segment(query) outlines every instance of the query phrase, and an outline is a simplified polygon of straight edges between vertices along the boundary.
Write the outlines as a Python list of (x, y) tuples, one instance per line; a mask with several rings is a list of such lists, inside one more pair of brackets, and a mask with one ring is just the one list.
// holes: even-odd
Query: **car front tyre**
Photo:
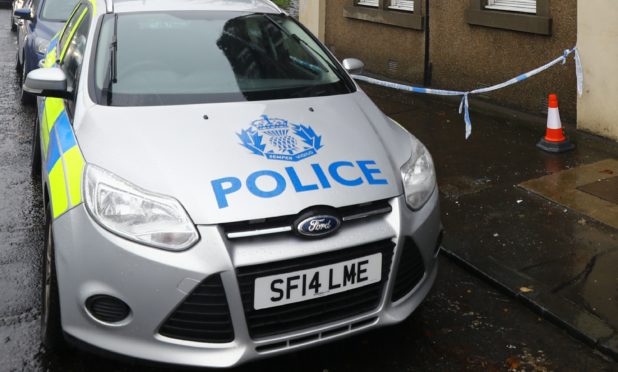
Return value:
[(41, 156), (40, 138), (39, 131), (39, 122), (40, 121), (36, 120), (33, 130), (32, 142), (31, 157), (31, 175), (33, 179), (38, 180), (41, 176), (41, 166), (42, 168), (41, 161), (42, 161)]
[[(19, 74), (18, 78), (19, 77), (21, 80), (22, 76), (22, 70), (23, 66), (20, 62), (19, 53), (19, 48), (16, 53), (16, 60), (15, 69)], [(21, 84), (21, 81), (20, 82)]]
[(10, 18), (11, 26), (10, 30), (14, 33), (17, 29), (16, 18), (15, 20), (14, 13), (15, 9), (15, 5), (13, 2), (11, 9)]
[(54, 249), (51, 216), (47, 207), (45, 246), (43, 251), (42, 274), (43, 281), (42, 286), (41, 313), (41, 342), (47, 351), (62, 351), (66, 345), (64, 339), (61, 323), (60, 305), (54, 255)]

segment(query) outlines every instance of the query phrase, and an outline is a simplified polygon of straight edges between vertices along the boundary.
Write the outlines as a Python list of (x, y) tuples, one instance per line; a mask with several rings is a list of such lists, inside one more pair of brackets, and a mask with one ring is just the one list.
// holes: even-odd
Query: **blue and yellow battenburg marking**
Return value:
[[(47, 173), (52, 217), (55, 219), (70, 209), (82, 202), (82, 178), (85, 162), (82, 154), (78, 146), (74, 131), (69, 118), (66, 113), (64, 101), (59, 98), (42, 98), (40, 102), (39, 110), (40, 116), (40, 135), (43, 150), (42, 155), (44, 167)], [(52, 67), (64, 58), (68, 45), (64, 46), (63, 50), (58, 51), (58, 41), (65, 32), (70, 32), (71, 37), (80, 25), (89, 10), (85, 8), (80, 15), (80, 17), (71, 30), (65, 30), (66, 26), (51, 39), (43, 64), (44, 68)], [(96, 13), (96, 2), (91, 0), (92, 12)]]
[(43, 163), (48, 176), (48, 182), (53, 218), (56, 218), (71, 208), (82, 202), (81, 192), (83, 171), (85, 162), (77, 143), (70, 121), (64, 108), (64, 102), (57, 98), (47, 98), (42, 104), (44, 108), (40, 129), (44, 153)]
[[(77, 143), (77, 139), (64, 105), (64, 101), (59, 98), (42, 98), (40, 102), (39, 110), (40, 116), (40, 133), (43, 150), (41, 159), (47, 173), (50, 201), (53, 218), (57, 218), (74, 206), (81, 204), (82, 200), (82, 176), (84, 172), (85, 161)], [(69, 32), (71, 38), (90, 10), (94, 16), (96, 12), (96, 0), (90, 0), (91, 9), (84, 9), (72, 29), (67, 30), (66, 26), (51, 39), (43, 64), (44, 68), (53, 67), (64, 58), (68, 45), (63, 45), (59, 51), (58, 41), (65, 32)], [(77, 5), (71, 14), (71, 18), (79, 8)]]

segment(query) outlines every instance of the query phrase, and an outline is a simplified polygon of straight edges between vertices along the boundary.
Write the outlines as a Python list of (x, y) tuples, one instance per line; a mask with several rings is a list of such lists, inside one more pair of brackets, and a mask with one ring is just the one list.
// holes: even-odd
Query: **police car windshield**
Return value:
[(75, 6), (79, 0), (45, 0), (42, 7), (40, 17), (45, 20), (61, 22), (66, 22)]
[(106, 16), (102, 24), (97, 46), (94, 81), (96, 100), (101, 104), (117, 106), (144, 106), (249, 101), (322, 96), (349, 93), (354, 90), (354, 86), (330, 56), (301, 26), (288, 16), (230, 12), (182, 12), (119, 13), (116, 24), (117, 45), (113, 49), (114, 16)]

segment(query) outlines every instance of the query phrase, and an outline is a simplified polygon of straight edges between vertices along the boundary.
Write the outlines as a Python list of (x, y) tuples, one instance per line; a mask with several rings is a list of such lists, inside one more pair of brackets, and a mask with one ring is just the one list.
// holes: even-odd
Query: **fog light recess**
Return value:
[(118, 323), (123, 321), (130, 315), (131, 309), (126, 303), (119, 299), (108, 295), (96, 295), (89, 297), (86, 301), (86, 307), (89, 313), (96, 319), (105, 323)]

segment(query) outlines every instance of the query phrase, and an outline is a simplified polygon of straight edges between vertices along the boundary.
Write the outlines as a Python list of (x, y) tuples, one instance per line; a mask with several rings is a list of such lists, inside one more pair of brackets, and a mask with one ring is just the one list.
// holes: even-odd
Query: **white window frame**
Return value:
[(537, 0), (488, 0), (488, 2), (484, 9), (507, 11), (524, 13), (533, 14), (537, 13)]
[(405, 11), (414, 12), (414, 0), (390, 0), (390, 2), (389, 9), (400, 10)]
[(379, 7), (379, 0), (358, 0), (357, 5), (371, 7)]

